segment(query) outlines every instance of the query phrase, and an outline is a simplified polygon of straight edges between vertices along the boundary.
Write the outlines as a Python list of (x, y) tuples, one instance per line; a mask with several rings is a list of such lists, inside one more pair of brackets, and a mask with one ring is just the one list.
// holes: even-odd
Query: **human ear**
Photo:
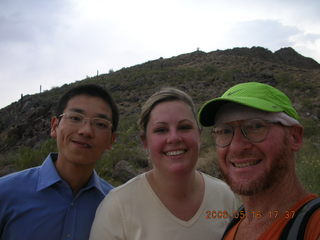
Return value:
[(109, 150), (111, 150), (113, 145), (115, 142), (117, 135), (116, 133), (112, 132), (111, 136), (111, 140), (106, 149)]
[(59, 119), (56, 117), (52, 117), (51, 120), (51, 127), (50, 136), (54, 138), (58, 137), (57, 136), (57, 128), (59, 124)]
[(295, 125), (290, 128), (290, 136), (291, 146), (292, 150), (296, 152), (299, 151), (302, 146), (303, 142), (304, 128), (300, 125)]
[(146, 136), (145, 134), (141, 133), (140, 136), (141, 141), (143, 145), (144, 149), (148, 149), (148, 146)]

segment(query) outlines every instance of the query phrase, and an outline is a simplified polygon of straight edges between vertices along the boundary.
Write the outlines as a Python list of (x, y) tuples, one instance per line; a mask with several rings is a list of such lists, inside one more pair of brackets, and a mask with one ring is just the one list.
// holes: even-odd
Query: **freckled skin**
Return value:
[[(243, 136), (239, 128), (236, 128), (235, 134), (230, 146), (223, 148), (217, 147), (217, 152), (219, 159), (219, 167), (225, 179), (235, 193), (242, 195), (251, 195), (269, 188), (274, 184), (277, 184), (283, 175), (287, 173), (290, 166), (290, 160), (293, 156), (284, 130), (278, 125), (272, 125), (266, 138), (263, 142), (257, 143), (252, 143)], [(260, 161), (256, 165), (245, 168), (235, 168), (232, 164), (233, 161)]]

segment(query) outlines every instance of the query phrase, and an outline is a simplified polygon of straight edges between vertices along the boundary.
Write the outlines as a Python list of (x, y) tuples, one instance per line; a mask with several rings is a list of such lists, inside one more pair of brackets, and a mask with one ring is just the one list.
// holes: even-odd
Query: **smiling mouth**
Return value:
[(88, 144), (83, 142), (76, 141), (72, 141), (72, 142), (85, 148), (91, 148), (91, 145)]
[(178, 150), (176, 151), (170, 151), (165, 153), (165, 155), (170, 156), (177, 156), (182, 154), (186, 152), (186, 150)]
[(262, 161), (260, 160), (255, 160), (257, 161), (252, 161), (241, 163), (232, 163), (232, 165), (236, 168), (243, 168), (257, 165), (258, 164)]

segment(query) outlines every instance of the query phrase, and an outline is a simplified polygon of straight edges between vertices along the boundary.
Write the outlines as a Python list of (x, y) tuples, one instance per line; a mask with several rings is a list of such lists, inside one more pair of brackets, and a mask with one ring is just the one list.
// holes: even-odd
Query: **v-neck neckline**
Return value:
[(201, 203), (200, 206), (197, 211), (194, 215), (193, 217), (186, 221), (179, 218), (174, 215), (163, 203), (159, 198), (152, 188), (146, 177), (146, 173), (145, 172), (142, 176), (145, 187), (149, 190), (148, 191), (152, 196), (152, 197), (170, 218), (174, 221), (185, 227), (191, 227), (199, 218), (202, 215), (204, 206), (205, 206), (205, 202), (207, 198), (206, 196), (207, 192), (206, 185), (207, 187), (205, 176), (200, 172), (199, 172), (203, 178), (204, 184), (204, 195)]

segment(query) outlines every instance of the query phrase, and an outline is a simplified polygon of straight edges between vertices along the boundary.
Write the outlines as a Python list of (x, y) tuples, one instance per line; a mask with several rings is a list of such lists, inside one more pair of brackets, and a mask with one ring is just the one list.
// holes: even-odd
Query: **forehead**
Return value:
[(71, 98), (69, 100), (66, 105), (65, 110), (76, 110), (84, 113), (93, 114), (104, 114), (110, 116), (112, 115), (112, 111), (110, 105), (103, 99), (99, 97), (95, 96), (86, 95), (82, 94), (83, 95), (78, 95)]
[(227, 122), (217, 124), (213, 125), (217, 127), (222, 126), (235, 126), (233, 127), (240, 126), (246, 126), (244, 125), (250, 126), (258, 124), (262, 124), (266, 123), (266, 121), (262, 119), (256, 118), (248, 118), (250, 119), (240, 120), (239, 120)]
[(268, 119), (269, 112), (264, 111), (257, 109), (234, 103), (227, 103), (220, 108), (215, 116), (215, 123), (217, 124), (222, 123), (226, 123), (243, 120), (258, 118), (261, 119)]
[(167, 101), (159, 103), (153, 108), (150, 114), (150, 120), (153, 121), (167, 120), (176, 119), (185, 119), (194, 120), (195, 118), (193, 114), (192, 110), (190, 106), (184, 102), (179, 100), (175, 100), (173, 101)]

